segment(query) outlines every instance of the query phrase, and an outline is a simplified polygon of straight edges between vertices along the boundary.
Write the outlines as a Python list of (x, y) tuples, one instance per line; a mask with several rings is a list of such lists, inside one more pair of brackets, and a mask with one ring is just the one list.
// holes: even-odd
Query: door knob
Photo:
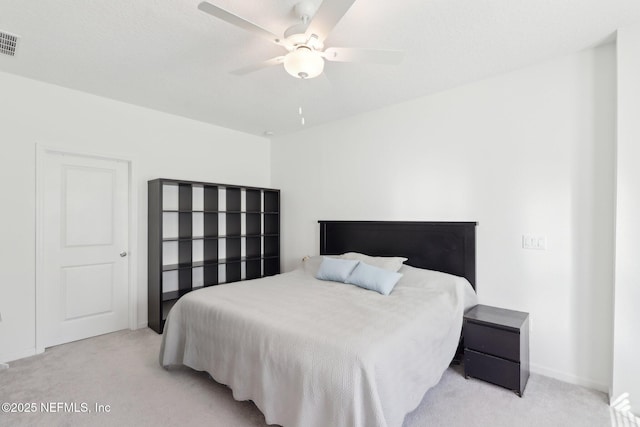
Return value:
[(121, 256), (119, 257), (125, 257), (127, 256), (127, 252), (126, 251), (122, 251), (119, 255)]

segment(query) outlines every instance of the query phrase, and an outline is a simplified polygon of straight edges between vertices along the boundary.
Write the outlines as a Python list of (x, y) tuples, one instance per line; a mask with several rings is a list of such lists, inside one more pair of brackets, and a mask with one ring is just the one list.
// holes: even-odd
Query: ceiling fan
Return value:
[(330, 32), (351, 7), (355, 0), (323, 0), (314, 15), (314, 4), (308, 0), (304, 0), (295, 5), (295, 11), (301, 22), (286, 29), (282, 38), (263, 28), (226, 10), (207, 2), (200, 3), (198, 7), (201, 11), (212, 15), (226, 22), (265, 38), (286, 49), (288, 53), (231, 72), (237, 75), (244, 75), (270, 66), (283, 64), (285, 69), (290, 75), (302, 79), (308, 79), (316, 77), (322, 73), (325, 60), (341, 62), (360, 62), (386, 64), (398, 64), (402, 59), (405, 52), (389, 50), (361, 49), (338, 47), (331, 47), (324, 49), (324, 42)]

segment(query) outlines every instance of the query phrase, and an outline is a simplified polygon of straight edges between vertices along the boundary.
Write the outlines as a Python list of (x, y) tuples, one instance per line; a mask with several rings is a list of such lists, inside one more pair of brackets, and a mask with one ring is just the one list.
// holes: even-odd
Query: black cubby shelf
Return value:
[(273, 275), (280, 273), (280, 190), (274, 189), (159, 178), (148, 182), (148, 326), (160, 334), (169, 311), (175, 302), (187, 293), (204, 287)]
[(194, 236), (189, 238), (173, 237), (162, 238), (162, 242), (183, 241), (206, 240), (238, 239), (240, 238), (255, 237), (273, 237), (279, 235), (276, 233), (267, 234), (262, 233), (258, 234), (250, 234), (232, 235), (210, 236)]

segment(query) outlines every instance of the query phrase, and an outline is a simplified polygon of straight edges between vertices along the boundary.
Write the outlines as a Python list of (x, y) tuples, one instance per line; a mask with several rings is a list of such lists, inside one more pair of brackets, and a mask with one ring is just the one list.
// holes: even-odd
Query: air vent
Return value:
[(0, 53), (5, 54), (11, 56), (15, 56), (18, 39), (18, 37), (14, 35), (0, 31)]

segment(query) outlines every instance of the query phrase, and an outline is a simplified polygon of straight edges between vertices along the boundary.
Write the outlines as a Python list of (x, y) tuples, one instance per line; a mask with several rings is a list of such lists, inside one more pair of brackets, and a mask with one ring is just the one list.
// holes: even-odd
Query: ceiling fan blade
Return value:
[(240, 76), (248, 74), (270, 66), (282, 64), (284, 61), (285, 56), (278, 56), (262, 62), (257, 64), (250, 65), (233, 71), (230, 73), (232, 74)]
[(283, 40), (279, 37), (267, 30), (249, 21), (223, 9), (208, 2), (202, 2), (197, 6), (200, 10), (235, 26), (267, 39), (279, 45), (283, 45)]
[(306, 36), (308, 39), (313, 36), (317, 37), (320, 42), (323, 42), (334, 27), (346, 13), (355, 1), (356, 0), (323, 0), (308, 26), (306, 32)]
[(342, 62), (354, 62), (373, 63), (395, 65), (401, 62), (405, 54), (403, 51), (387, 50), (365, 49), (331, 47), (333, 48), (327, 48), (323, 53), (324, 58), (329, 61)]

